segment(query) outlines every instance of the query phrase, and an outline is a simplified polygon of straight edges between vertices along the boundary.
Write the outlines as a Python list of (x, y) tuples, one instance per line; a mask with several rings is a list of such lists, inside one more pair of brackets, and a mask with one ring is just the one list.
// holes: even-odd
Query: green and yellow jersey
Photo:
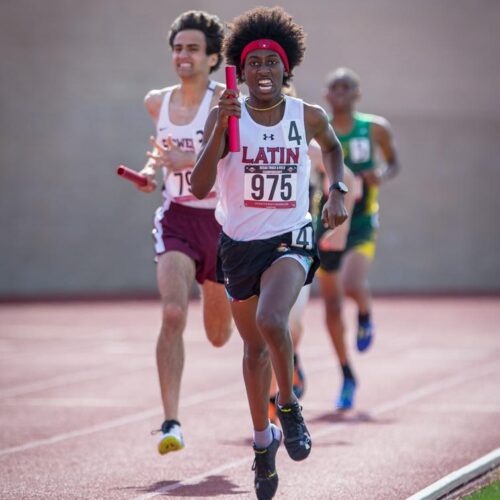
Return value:
[(372, 115), (358, 112), (353, 113), (353, 126), (350, 132), (346, 134), (336, 133), (343, 149), (345, 163), (355, 175), (355, 185), (356, 199), (352, 216), (346, 250), (355, 248), (371, 259), (374, 258), (376, 233), (378, 226), (378, 215), (379, 209), (378, 196), (379, 188), (375, 186), (368, 186), (361, 176), (361, 172), (372, 169), (376, 167), (375, 150), (372, 138), (372, 127), (377, 118)]
[[(376, 247), (376, 233), (378, 226), (378, 186), (368, 186), (359, 173), (376, 167), (375, 151), (372, 136), (372, 127), (377, 118), (372, 115), (356, 112), (353, 114), (354, 122), (351, 131), (346, 134), (336, 134), (342, 146), (344, 159), (344, 163), (348, 166), (355, 175), (355, 190), (356, 199), (350, 223), (350, 227), (345, 250), (355, 249), (371, 260), (374, 258)], [(333, 259), (328, 251), (324, 252), (320, 250), (321, 268), (328, 271), (338, 270), (339, 262), (337, 258)], [(316, 227), (318, 241), (325, 231), (320, 219), (320, 215), (327, 198), (327, 194), (322, 194), (320, 203), (316, 211), (318, 215)]]
[(375, 120), (374, 116), (363, 113), (355, 112), (353, 116), (354, 120), (353, 128), (349, 133), (344, 135), (337, 133), (337, 137), (341, 143), (343, 151), (345, 164), (349, 167), (356, 176), (356, 191), (357, 197), (353, 212), (351, 224), (351, 231), (355, 231), (358, 227), (369, 223), (372, 227), (379, 211), (378, 196), (378, 187), (374, 186), (368, 186), (359, 175), (361, 172), (375, 168), (376, 165), (371, 131), (372, 125)]

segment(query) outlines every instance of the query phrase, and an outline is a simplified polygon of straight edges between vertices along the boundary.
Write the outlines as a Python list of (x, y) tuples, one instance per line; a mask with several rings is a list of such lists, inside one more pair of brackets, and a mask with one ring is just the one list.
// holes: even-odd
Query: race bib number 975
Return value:
[(244, 206), (248, 207), (269, 208), (275, 208), (280, 209), (296, 207), (297, 187), (297, 165), (245, 165), (244, 184)]

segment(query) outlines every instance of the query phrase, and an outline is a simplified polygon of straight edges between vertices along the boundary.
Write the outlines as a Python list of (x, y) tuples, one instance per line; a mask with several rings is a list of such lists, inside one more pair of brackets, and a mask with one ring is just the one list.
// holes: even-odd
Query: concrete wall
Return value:
[[(114, 170), (119, 162), (140, 169), (153, 127), (141, 103), (146, 91), (175, 81), (164, 35), (175, 16), (190, 7), (209, 10), (228, 20), (255, 4), (249, 1), (121, 0), (3, 0), (0, 5), (0, 224), (0, 297), (57, 294), (149, 292), (155, 290), (150, 221), (160, 195), (143, 195), (115, 177)], [(373, 287), (380, 291), (500, 291), (500, 244), (498, 187), (500, 183), (500, 61), (500, 3), (495, 0), (326, 0), (307, 2), (295, 0), (282, 3), (306, 29), (309, 39), (305, 62), (296, 72), (295, 86), (307, 101), (320, 103), (323, 76), (337, 65), (349, 65), (361, 74), (363, 86), (361, 110), (385, 115), (393, 125), (404, 169), (400, 177), (382, 188), (379, 252), (372, 274)]]

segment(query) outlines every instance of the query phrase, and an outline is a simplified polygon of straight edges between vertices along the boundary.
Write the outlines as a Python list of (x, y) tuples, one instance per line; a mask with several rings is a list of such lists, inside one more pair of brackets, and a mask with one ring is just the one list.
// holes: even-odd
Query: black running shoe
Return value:
[[(290, 458), (296, 461), (304, 460), (310, 454), (312, 443), (310, 435), (303, 418), (301, 414), (301, 408), (298, 402), (282, 406), (276, 405), (276, 412), (281, 424), (284, 436), (284, 443)], [(279, 401), (278, 396), (276, 396), (276, 401)]]
[(273, 429), (273, 442), (266, 448), (258, 448), (254, 445), (255, 458), (252, 468), (255, 472), (255, 477), (254, 481), (255, 489), (258, 500), (268, 500), (273, 498), (276, 493), (278, 486), (278, 475), (276, 470), (275, 461), (276, 454), (281, 442), (281, 432), (277, 429)]

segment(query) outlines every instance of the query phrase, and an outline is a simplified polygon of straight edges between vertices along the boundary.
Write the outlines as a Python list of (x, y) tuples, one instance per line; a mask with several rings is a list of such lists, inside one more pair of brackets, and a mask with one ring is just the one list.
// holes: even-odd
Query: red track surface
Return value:
[[(161, 495), (177, 498), (253, 498), (250, 443), (251, 427), (241, 373), (241, 342), (236, 331), (227, 347), (216, 350), (205, 340), (201, 324), (199, 303), (192, 303), (186, 337), (187, 356), (181, 405), (181, 416), (187, 449), (161, 458), (155, 451), (156, 437), (149, 434), (162, 423), (154, 360), (155, 341), (160, 318), (157, 302), (124, 303), (7, 305), (0, 308), (0, 499), (42, 498), (61, 499), (82, 498), (105, 499), (148, 498)], [(312, 300), (306, 311), (306, 333), (301, 350), (308, 383), (303, 410), (313, 438), (313, 451), (307, 462), (293, 463), (282, 448), (278, 455), (280, 486), (276, 499), (402, 499), (500, 445), (500, 298), (463, 299), (378, 299), (375, 304), (377, 331), (376, 343), (370, 353), (352, 355), (360, 383), (356, 411), (341, 417), (331, 409), (340, 381), (323, 323), (321, 303)], [(353, 309), (347, 309), (351, 346), (353, 342)]]

